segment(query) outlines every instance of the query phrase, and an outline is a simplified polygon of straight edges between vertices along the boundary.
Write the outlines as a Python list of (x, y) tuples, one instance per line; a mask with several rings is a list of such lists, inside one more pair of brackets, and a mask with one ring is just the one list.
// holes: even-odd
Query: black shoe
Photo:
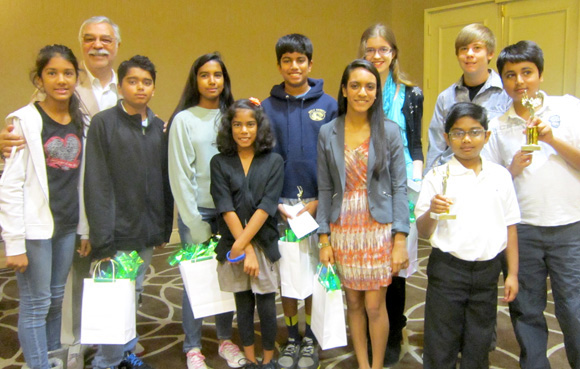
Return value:
[(387, 345), (387, 348), (385, 354), (383, 365), (385, 367), (389, 367), (394, 365), (399, 362), (400, 355), (401, 351), (401, 345), (400, 343), (396, 345)]
[(134, 354), (126, 351), (124, 359), (121, 362), (118, 367), (118, 369), (154, 369), (153, 367), (144, 362), (138, 357)]
[(270, 362), (266, 364), (262, 364), (260, 367), (260, 369), (278, 369), (278, 367), (275, 360), (271, 360)]
[(242, 369), (258, 369), (260, 368), (259, 364), (255, 363), (251, 361), (246, 358), (243, 359), (239, 361), (242, 365)]

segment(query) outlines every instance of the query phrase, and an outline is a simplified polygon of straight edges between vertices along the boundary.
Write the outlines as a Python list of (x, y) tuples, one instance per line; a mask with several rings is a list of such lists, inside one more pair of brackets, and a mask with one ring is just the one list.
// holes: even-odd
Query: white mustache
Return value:
[(90, 50), (88, 54), (90, 55), (97, 56), (109, 56), (110, 54), (107, 50), (103, 49), (97, 49), (99, 50), (93, 49), (91, 50)]

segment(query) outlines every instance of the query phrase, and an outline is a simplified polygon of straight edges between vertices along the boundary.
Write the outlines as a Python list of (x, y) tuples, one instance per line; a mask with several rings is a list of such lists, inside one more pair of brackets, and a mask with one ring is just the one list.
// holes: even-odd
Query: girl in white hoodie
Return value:
[[(82, 204), (82, 194), (79, 190), (83, 172), (82, 163), (85, 120), (79, 109), (79, 100), (75, 93), (78, 75), (78, 63), (71, 50), (63, 45), (49, 45), (40, 50), (32, 76), (33, 84), (45, 95), (44, 100), (33, 102), (9, 115), (6, 120), (26, 141), (24, 148), (12, 154), (6, 162), (5, 169), (0, 181), (0, 224), (6, 249), (7, 266), (15, 271), (20, 295), (20, 306), (18, 328), (19, 340), (28, 366), (33, 369), (44, 369), (59, 365), (48, 359), (48, 352), (60, 349), (61, 308), (66, 280), (72, 262), (76, 233), (87, 238), (88, 232)], [(90, 243), (85, 239), (79, 252), (83, 257), (90, 253)]]

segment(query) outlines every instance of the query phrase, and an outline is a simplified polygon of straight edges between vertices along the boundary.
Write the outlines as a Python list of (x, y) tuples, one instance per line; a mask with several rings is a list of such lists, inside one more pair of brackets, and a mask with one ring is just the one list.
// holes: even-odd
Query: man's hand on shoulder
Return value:
[(20, 150), (24, 147), (26, 143), (23, 137), (13, 133), (14, 127), (13, 125), (8, 125), (0, 131), (0, 152), (3, 158), (7, 158), (11, 155), (13, 147), (16, 147), (16, 150)]

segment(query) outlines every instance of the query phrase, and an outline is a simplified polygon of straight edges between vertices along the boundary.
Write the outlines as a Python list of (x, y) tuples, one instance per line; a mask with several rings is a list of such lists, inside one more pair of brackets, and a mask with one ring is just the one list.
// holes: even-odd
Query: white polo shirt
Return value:
[(100, 80), (93, 76), (87, 68), (86, 70), (94, 95), (99, 107), (100, 111), (116, 106), (119, 96), (117, 88), (117, 76), (114, 70), (112, 70), (112, 77), (110, 81), (103, 87), (101, 84)]
[[(580, 221), (580, 172), (571, 166), (549, 145), (540, 141), (541, 150), (533, 152), (532, 163), (521, 174), (514, 178), (514, 182), (521, 212), (523, 223), (538, 226), (560, 226)], [(525, 143), (525, 121), (515, 113), (513, 105), (505, 114), (492, 120), (489, 127), (492, 132), (491, 136), (482, 153), (487, 159), (506, 167), (510, 165), (515, 154)], [(542, 92), (545, 96), (542, 108), (536, 112), (536, 116), (550, 124), (554, 136), (580, 149), (580, 100), (570, 95), (551, 97)]]
[(451, 213), (456, 214), (456, 220), (439, 220), (436, 228), (430, 238), (431, 245), (460, 259), (470, 261), (483, 261), (492, 259), (507, 247), (507, 227), (520, 222), (520, 215), (515, 192), (510, 173), (504, 168), (499, 165), (483, 160), (482, 169), (477, 176), (473, 170), (466, 168), (453, 156), (449, 163), (437, 167), (429, 171), (424, 178), (421, 191), (416, 206), (415, 211), (417, 218), (429, 210), (431, 199), (437, 194), (443, 194), (443, 180), (449, 165), (449, 175), (446, 196), (451, 197), (455, 203), (451, 206)]

